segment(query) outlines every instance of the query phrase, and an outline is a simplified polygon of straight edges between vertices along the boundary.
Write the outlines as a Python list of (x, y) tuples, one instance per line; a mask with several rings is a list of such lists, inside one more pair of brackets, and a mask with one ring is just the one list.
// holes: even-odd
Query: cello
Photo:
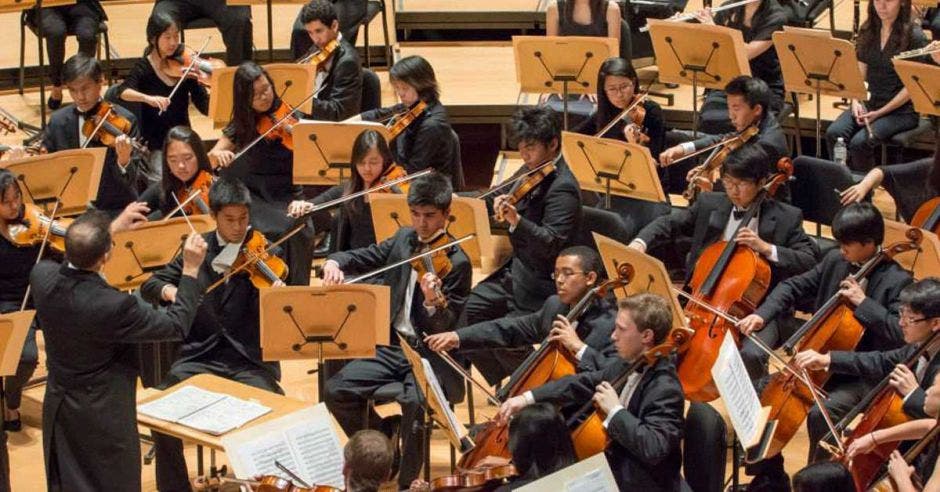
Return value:
[[(716, 359), (725, 336), (730, 331), (738, 343), (736, 328), (726, 318), (715, 314), (715, 310), (741, 318), (753, 311), (765, 295), (770, 284), (771, 274), (769, 263), (748, 246), (741, 246), (732, 240), (715, 242), (703, 250), (695, 266), (689, 285), (692, 291), (690, 303), (686, 305), (685, 312), (689, 319), (689, 325), (695, 332), (686, 350), (680, 356), (677, 372), (687, 398), (692, 401), (711, 401), (719, 396), (710, 371)], [(792, 164), (788, 158), (783, 158), (778, 163), (779, 172), (771, 177), (748, 208), (732, 238), (756, 217), (764, 201), (776, 191), (792, 174)]]
[[(938, 423), (922, 438), (915, 443), (903, 456), (905, 462), (909, 465), (926, 450), (929, 445), (935, 441), (940, 434), (940, 419)], [(884, 471), (879, 474), (868, 490), (876, 492), (896, 492), (898, 489), (892, 478)], [(917, 490), (923, 490), (921, 476), (919, 478), (916, 473), (911, 477)]]
[[(854, 309), (837, 291), (783, 345), (784, 351), (790, 355), (810, 349), (822, 354), (835, 350), (852, 351), (862, 337), (864, 329), (853, 313)], [(779, 421), (767, 452), (768, 457), (778, 454), (792, 438), (805, 419), (817, 397), (804, 386), (796, 384), (792, 373), (777, 372), (773, 376), (761, 395), (761, 406), (772, 406), (768, 419)], [(849, 275), (849, 279), (860, 281), (868, 276), (880, 264), (898, 254), (916, 249), (923, 238), (920, 229), (912, 228), (906, 232), (907, 241), (899, 242), (882, 249), (862, 265), (856, 273)], [(814, 371), (808, 375), (815, 386), (823, 388), (829, 376), (828, 371)]]
[[(538, 349), (531, 354), (523, 362), (512, 374), (508, 383), (501, 393), (501, 401), (506, 400), (549, 382), (576, 373), (578, 363), (574, 355), (557, 342), (543, 341)], [(468, 452), (462, 455), (458, 463), (458, 467), (465, 470), (475, 468), (486, 456), (510, 457), (508, 446), (508, 426), (499, 426), (491, 421), (475, 438), (476, 445)], [(574, 322), (588, 309), (595, 298), (604, 299), (612, 289), (624, 287), (632, 281), (636, 271), (629, 263), (623, 263), (617, 267), (617, 277), (606, 281), (590, 289), (569, 311), (565, 316), (570, 322)]]
[(934, 197), (919, 206), (911, 220), (911, 225), (923, 229), (930, 231), (936, 234), (940, 234), (940, 197)]

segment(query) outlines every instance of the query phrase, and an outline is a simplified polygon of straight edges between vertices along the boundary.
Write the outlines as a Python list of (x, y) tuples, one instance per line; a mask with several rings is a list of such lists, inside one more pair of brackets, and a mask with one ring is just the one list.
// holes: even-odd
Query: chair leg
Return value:
[(23, 96), (24, 92), (25, 66), (25, 16), (21, 22), (20, 31), (20, 56), (19, 79), (19, 94)]
[(468, 405), (469, 421), (471, 426), (475, 426), (476, 422), (475, 417), (475, 413), (473, 391), (473, 386), (469, 381), (466, 383), (467, 387), (466, 391), (467, 395), (466, 398)]

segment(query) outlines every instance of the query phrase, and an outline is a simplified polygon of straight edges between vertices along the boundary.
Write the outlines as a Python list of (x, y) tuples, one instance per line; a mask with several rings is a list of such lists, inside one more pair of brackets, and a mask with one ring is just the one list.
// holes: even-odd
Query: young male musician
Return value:
[[(417, 477), (423, 462), (422, 446), (424, 430), (420, 424), (422, 396), (417, 388), (411, 367), (399, 346), (399, 338), (412, 345), (426, 334), (439, 333), (452, 330), (470, 292), (471, 268), (468, 258), (458, 246), (446, 250), (452, 268), (444, 278), (430, 271), (419, 278), (416, 270), (408, 263), (384, 272), (384, 282), (391, 287), (391, 346), (377, 345), (375, 358), (354, 360), (327, 381), (324, 395), (327, 406), (349, 435), (364, 427), (362, 419), (369, 398), (378, 388), (393, 382), (402, 382), (405, 390), (396, 398), (402, 407), (401, 427), (402, 447), (399, 484), (403, 490)], [(445, 234), (453, 192), (449, 179), (437, 172), (414, 180), (410, 186), (408, 200), (413, 226), (400, 228), (394, 236), (380, 243), (363, 248), (331, 254), (323, 268), (324, 285), (341, 285), (347, 273), (363, 274), (412, 257), (427, 243), (433, 242)], [(418, 350), (430, 361), (449, 400), (458, 401), (463, 398), (464, 382), (437, 356), (422, 347)], [(369, 422), (379, 422), (379, 417), (374, 412)]]
[(601, 368), (617, 354), (610, 342), (610, 336), (616, 311), (612, 300), (596, 298), (589, 301), (589, 306), (576, 320), (568, 320), (566, 316), (597, 283), (603, 266), (597, 252), (585, 246), (574, 246), (562, 250), (555, 262), (553, 276), (558, 293), (549, 297), (538, 311), (518, 317), (509, 317), (486, 321), (453, 331), (430, 335), (425, 341), (429, 348), (435, 352), (456, 349), (469, 351), (528, 346), (540, 343), (546, 339), (560, 342), (579, 362), (579, 370), (593, 371)]
[[(560, 127), (556, 113), (546, 107), (526, 107), (515, 113), (510, 123), (513, 138), (517, 143), (524, 165), (513, 177), (518, 177), (554, 160), (554, 170), (517, 202), (512, 204), (511, 193), (517, 185), (503, 187), (495, 199), (487, 199), (491, 212), (500, 211), (509, 227), (509, 238), (513, 248), (513, 255), (507, 264), (475, 286), (467, 302), (462, 325), (469, 325), (510, 315), (520, 315), (537, 311), (554, 292), (555, 286), (551, 279), (555, 259), (563, 248), (569, 245), (580, 226), (581, 220), (580, 186), (560, 155)], [(483, 360), (485, 354), (477, 353), (471, 359), (491, 385), (513, 370), (525, 356), (524, 352)]]
[(606, 455), (620, 490), (675, 491), (680, 490), (681, 439), (683, 432), (683, 417), (684, 395), (671, 357), (661, 358), (654, 364), (630, 376), (619, 395), (610, 383), (619, 376), (646, 351), (664, 342), (672, 327), (672, 313), (666, 300), (654, 294), (644, 293), (619, 300), (615, 329), (610, 336), (621, 360), (598, 371), (584, 372), (553, 381), (503, 402), (497, 418), (502, 423), (526, 406), (536, 402), (567, 403), (582, 403), (592, 398), (604, 419), (604, 425), (610, 438)]
[(344, 462), (343, 471), (346, 491), (377, 492), (390, 477), (394, 455), (393, 447), (386, 436), (380, 432), (372, 430), (362, 430), (355, 433), (344, 446), (343, 455)]
[(301, 9), (300, 19), (307, 33), (317, 49), (322, 50), (334, 40), (339, 42), (331, 56), (319, 66), (316, 76), (315, 90), (320, 91), (313, 103), (313, 108), (310, 117), (317, 120), (341, 121), (361, 112), (362, 76), (358, 54), (354, 47), (346, 41), (340, 33), (336, 10), (328, 0), (312, 0)]
[(245, 61), (253, 60), (253, 30), (250, 5), (231, 6), (224, 0), (157, 0), (152, 13), (163, 12), (168, 13), (182, 24), (182, 29), (190, 22), (197, 19), (208, 18), (213, 21), (221, 33), (223, 41), (226, 47), (226, 62), (228, 66), (236, 66)]
[(188, 334), (205, 286), (197, 278), (207, 247), (202, 237), (194, 234), (187, 238), (182, 253), (182, 276), (174, 302), (165, 312), (153, 308), (109, 286), (100, 275), (101, 268), (110, 256), (112, 241), (107, 215), (93, 210), (78, 218), (67, 230), (65, 263), (61, 265), (44, 260), (33, 268), (30, 279), (38, 319), (43, 329), (49, 374), (43, 404), (43, 445), (48, 489), (54, 491), (141, 490), (141, 461), (136, 415), (137, 354), (135, 342), (183, 340)]
[[(879, 211), (870, 203), (853, 203), (839, 211), (833, 221), (833, 235), (839, 243), (839, 249), (831, 251), (809, 271), (785, 280), (776, 286), (755, 312), (740, 321), (738, 327), (743, 334), (758, 333), (770, 322), (804, 302), (813, 302), (816, 310), (834, 295), (840, 295), (864, 329), (864, 334), (857, 347), (857, 351), (884, 350), (899, 347), (904, 343), (899, 324), (899, 292), (912, 281), (908, 272), (891, 259), (882, 260), (862, 282), (849, 278), (859, 267), (879, 253), (884, 235), (884, 220)], [(828, 411), (837, 419), (855, 405), (871, 386), (870, 382), (836, 375), (830, 378), (825, 388)], [(782, 482), (785, 478), (782, 454), (749, 469), (758, 472), (754, 482)], [(815, 453), (815, 445), (828, 429), (820, 411), (815, 407), (808, 415), (807, 424), (811, 442), (810, 461)]]
[[(359, 0), (332, 0), (333, 7), (336, 11), (339, 24), (339, 28), (343, 38), (350, 46), (355, 47), (360, 26), (366, 18), (368, 6)], [(309, 37), (302, 21), (302, 6), (291, 29), (290, 45), (292, 59), (299, 60), (308, 54), (313, 46), (313, 42)]]
[[(279, 364), (262, 362), (260, 345), (259, 292), (246, 274), (236, 274), (204, 297), (195, 317), (192, 328), (184, 340), (179, 355), (160, 385), (164, 389), (197, 374), (209, 373), (277, 393), (282, 393), (277, 381), (281, 378)], [(239, 180), (223, 176), (212, 185), (209, 196), (212, 217), (217, 225), (217, 230), (202, 235), (208, 247), (207, 254), (198, 271), (199, 279), (208, 286), (223, 278), (237, 258), (249, 231), (251, 200), (249, 191)], [(162, 491), (189, 490), (190, 484), (181, 440), (154, 432), (157, 486)], [(157, 272), (141, 286), (141, 295), (145, 300), (155, 303), (173, 303), (177, 297), (182, 276), (183, 257), (179, 254), (172, 262)]]
[[(95, 58), (78, 54), (66, 60), (62, 74), (63, 80), (74, 102), (73, 106), (61, 108), (53, 113), (43, 135), (42, 147), (49, 152), (81, 148), (87, 141), (82, 129), (86, 121), (96, 114), (102, 101), (101, 91), (104, 82), (102, 67)], [(117, 137), (113, 147), (108, 148), (97, 196), (94, 202), (95, 208), (104, 211), (113, 217), (119, 214), (122, 209), (138, 197), (134, 187), (139, 169), (146, 169), (146, 161), (138, 155), (134, 155), (131, 140), (139, 137), (140, 133), (135, 117), (128, 111), (117, 105), (112, 105), (113, 113), (132, 122), (130, 134)], [(99, 139), (94, 137), (87, 147), (103, 147)]]

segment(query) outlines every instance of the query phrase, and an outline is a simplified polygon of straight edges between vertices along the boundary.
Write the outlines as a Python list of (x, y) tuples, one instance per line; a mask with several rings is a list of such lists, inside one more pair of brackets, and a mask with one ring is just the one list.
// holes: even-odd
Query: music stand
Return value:
[[(87, 209), (89, 204), (97, 195), (105, 160), (106, 148), (86, 148), (65, 150), (48, 154), (7, 161), (3, 161), (0, 165), (17, 175), (24, 201), (41, 206), (48, 215), (55, 209), (57, 217), (82, 214)], [(55, 206), (56, 200), (60, 202), (57, 210)]]
[(330, 286), (293, 286), (261, 289), (259, 298), (260, 308), (260, 342), (263, 360), (267, 361), (316, 359), (320, 397), (326, 384), (323, 372), (323, 362), (327, 359), (374, 358), (376, 345), (389, 345), (390, 309), (390, 287), (382, 285), (354, 284)]
[[(916, 111), (923, 115), (940, 115), (940, 67), (934, 65), (908, 60), (892, 60), (896, 72), (908, 91)], [(936, 137), (940, 137), (940, 129), (938, 129)]]
[[(459, 239), (475, 233), (473, 238), (460, 245), (470, 260), (472, 267), (481, 268), (483, 256), (491, 257), (493, 249), (493, 241), (490, 232), (489, 219), (485, 202), (480, 199), (468, 197), (454, 197), (451, 204), (447, 230), (454, 237)], [(410, 227), (412, 224), (406, 196), (402, 194), (372, 193), (370, 197), (371, 212), (377, 243), (390, 238), (402, 227)]]
[(778, 31), (773, 34), (773, 43), (779, 57), (786, 91), (814, 95), (816, 104), (816, 157), (821, 156), (821, 94), (867, 101), (869, 95), (859, 68), (854, 45), (850, 41), (834, 38), (829, 31), (800, 28), (785, 27), (783, 31)]
[[(298, 108), (297, 104), (314, 92), (315, 76), (315, 69), (311, 64), (277, 63), (263, 66), (274, 82), (274, 93), (297, 110), (306, 114), (311, 114), (315, 98), (309, 100)], [(231, 120), (233, 112), (233, 81), (237, 67), (225, 67), (212, 70), (211, 85), (213, 89), (210, 94), (209, 115), (216, 128), (227, 125)]]
[(746, 56), (745, 45), (741, 31), (723, 26), (675, 22), (656, 19), (648, 19), (649, 31), (661, 82), (692, 85), (693, 121), (693, 135), (697, 138), (698, 114), (698, 87), (723, 90), (726, 84), (735, 77), (742, 75), (751, 75), (750, 67)]
[(600, 65), (607, 59), (618, 54), (619, 48), (614, 38), (571, 36), (512, 36), (517, 81), (522, 92), (545, 94), (562, 94), (564, 121), (564, 129), (568, 130), (568, 94), (592, 94), (597, 92), (596, 83)]
[(673, 328), (686, 328), (688, 322), (676, 295), (668, 273), (662, 262), (655, 258), (595, 232), (593, 236), (607, 273), (609, 277), (616, 276), (618, 267), (623, 264), (630, 264), (634, 270), (634, 276), (632, 281), (622, 288), (615, 290), (615, 295), (620, 298), (644, 292), (650, 292), (660, 295), (671, 304), (673, 316)]
[[(923, 238), (918, 249), (898, 254), (893, 257), (902, 267), (912, 273), (913, 277), (918, 280), (937, 275), (940, 270), (940, 240), (936, 234), (930, 231), (922, 229)], [(884, 247), (898, 242), (908, 241), (905, 234), (912, 226), (899, 222), (885, 219)]]
[(351, 157), (354, 140), (365, 130), (376, 130), (388, 141), (389, 137), (388, 129), (383, 124), (367, 121), (345, 122), (331, 122), (304, 120), (293, 126), (294, 157), (293, 162), (293, 183), (303, 185), (335, 185), (343, 181), (345, 169), (351, 168)]
[(181, 252), (183, 242), (191, 234), (190, 223), (201, 234), (215, 229), (215, 221), (208, 215), (188, 216), (189, 222), (183, 217), (172, 218), (164, 221), (148, 222), (134, 229), (117, 232), (112, 237), (113, 244), (111, 257), (102, 268), (102, 273), (109, 284), (119, 290), (130, 291), (140, 286), (150, 277), (153, 272), (160, 269), (169, 263)]
[[(0, 376), (10, 376), (15, 375), (27, 334), (36, 313), (36, 310), (24, 310), (0, 314)], [(0, 385), (2, 385), (2, 378), (0, 378)]]
[(662, 188), (653, 158), (649, 153), (649, 149), (641, 145), (569, 132), (562, 132), (562, 152), (566, 162), (583, 189), (603, 193), (605, 197), (605, 208), (610, 209), (612, 195), (642, 200), (657, 203), (666, 201), (666, 196)]

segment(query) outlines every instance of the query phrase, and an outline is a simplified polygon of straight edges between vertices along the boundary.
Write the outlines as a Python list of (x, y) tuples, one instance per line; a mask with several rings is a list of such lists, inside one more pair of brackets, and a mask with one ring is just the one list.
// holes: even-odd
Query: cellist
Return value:
[[(785, 280), (776, 286), (754, 313), (741, 320), (737, 326), (743, 334), (758, 333), (770, 322), (789, 312), (802, 302), (814, 301), (814, 310), (838, 293), (854, 311), (854, 316), (864, 329), (864, 335), (858, 345), (858, 350), (888, 349), (898, 347), (904, 343), (899, 325), (899, 295), (901, 290), (912, 281), (910, 274), (891, 259), (884, 260), (861, 282), (846, 278), (868, 260), (879, 254), (885, 231), (884, 220), (880, 212), (870, 203), (854, 203), (840, 210), (833, 220), (833, 235), (839, 243), (839, 249), (831, 251), (809, 271)], [(836, 420), (857, 403), (870, 387), (870, 383), (848, 378), (831, 378), (825, 388), (828, 411)], [(786, 478), (783, 468), (783, 458), (780, 454), (752, 468), (757, 472), (756, 481)], [(807, 423), (811, 443), (810, 462), (815, 454), (815, 445), (828, 430), (823, 416), (815, 406), (809, 413)]]

